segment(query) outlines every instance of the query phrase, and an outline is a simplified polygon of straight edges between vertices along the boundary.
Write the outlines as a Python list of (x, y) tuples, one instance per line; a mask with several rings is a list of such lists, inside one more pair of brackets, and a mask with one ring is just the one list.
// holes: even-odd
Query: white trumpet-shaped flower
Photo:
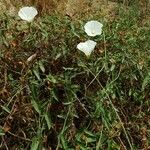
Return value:
[(88, 36), (92, 36), (93, 37), (97, 35), (101, 35), (102, 31), (103, 24), (100, 23), (100, 22), (93, 20), (92, 21), (88, 21), (85, 25), (84, 27), (85, 31), (86, 32)]
[(77, 49), (85, 53), (86, 56), (90, 56), (91, 53), (94, 49), (97, 43), (96, 42), (91, 40), (88, 40), (84, 42), (80, 42), (77, 46)]
[(18, 13), (19, 17), (23, 20), (30, 22), (33, 21), (34, 18), (38, 13), (37, 9), (33, 7), (24, 7), (20, 9)]

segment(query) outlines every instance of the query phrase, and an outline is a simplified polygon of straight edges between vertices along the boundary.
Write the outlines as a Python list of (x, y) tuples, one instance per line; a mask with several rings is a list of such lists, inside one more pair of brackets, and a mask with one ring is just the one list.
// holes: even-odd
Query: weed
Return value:
[(150, 134), (149, 129), (150, 128), (149, 91), (150, 84), (149, 59), (150, 54), (149, 49), (150, 30), (147, 23), (140, 23), (143, 21), (140, 15), (140, 11), (134, 11), (135, 7), (131, 5), (127, 10), (123, 7), (119, 8), (116, 16), (113, 21), (107, 22), (95, 15), (93, 18), (103, 20), (104, 27), (102, 35), (95, 38), (97, 45), (95, 50), (88, 59), (81, 52), (76, 49), (77, 44), (87, 38), (83, 30), (84, 19), (73, 21), (70, 18), (57, 15), (47, 15), (39, 17), (29, 25), (24, 22), (12, 17), (6, 15), (1, 16), (0, 27), (1, 28), (0, 35), (0, 105), (0, 149), (29, 149), (36, 150), (44, 148), (47, 149), (84, 149), (82, 150), (101, 149), (149, 149)]

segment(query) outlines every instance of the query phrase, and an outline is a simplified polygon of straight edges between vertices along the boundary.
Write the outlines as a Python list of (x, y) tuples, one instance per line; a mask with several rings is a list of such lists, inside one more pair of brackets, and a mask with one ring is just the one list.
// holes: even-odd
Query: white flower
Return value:
[(24, 7), (20, 9), (18, 13), (18, 14), (21, 19), (26, 21), (31, 22), (38, 13), (36, 9), (37, 8), (31, 7)]
[(83, 52), (84, 52), (86, 56), (90, 56), (91, 53), (94, 49), (97, 43), (91, 40), (88, 40), (84, 42), (80, 42), (77, 46), (77, 50), (78, 49)]
[(86, 32), (88, 36), (93, 36), (93, 37), (97, 35), (101, 35), (102, 31), (103, 24), (100, 23), (100, 22), (92, 20), (93, 21), (88, 21), (85, 25), (84, 27), (85, 31)]

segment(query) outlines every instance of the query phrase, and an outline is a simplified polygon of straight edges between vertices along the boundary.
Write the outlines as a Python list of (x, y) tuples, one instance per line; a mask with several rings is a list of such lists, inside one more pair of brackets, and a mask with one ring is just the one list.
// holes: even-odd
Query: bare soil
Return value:
[(19, 8), (25, 6), (35, 6), (38, 10), (40, 14), (47, 13), (51, 14), (57, 12), (63, 15), (66, 15), (72, 18), (77, 18), (89, 15), (89, 14), (91, 15), (97, 13), (101, 13), (102, 16), (103, 14), (106, 18), (111, 17), (112, 17), (115, 11), (114, 11), (116, 7), (117, 6), (119, 5), (115, 2), (113, 2), (105, 0), (64, 0), (58, 0), (54, 2), (54, 0), (43, 0), (45, 1), (37, 0), (24, 0), (20, 1), (16, 0), (0, 0), (0, 9), (2, 10), (0, 13), (6, 12), (11, 15), (15, 16), (17, 13)]

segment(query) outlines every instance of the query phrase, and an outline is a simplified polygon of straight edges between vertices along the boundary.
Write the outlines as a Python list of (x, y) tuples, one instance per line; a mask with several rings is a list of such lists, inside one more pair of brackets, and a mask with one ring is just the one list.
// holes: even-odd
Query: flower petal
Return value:
[(84, 42), (80, 42), (77, 46), (77, 50), (78, 49), (83, 52), (84, 52), (86, 56), (90, 56), (91, 53), (94, 49), (97, 43), (96, 42), (91, 40), (88, 40)]
[(100, 23), (100, 22), (93, 20), (88, 22), (87, 22), (84, 27), (85, 31), (86, 32), (88, 36), (93, 36), (93, 37), (97, 35), (101, 35), (102, 31), (103, 24)]
[(31, 7), (24, 7), (20, 9), (18, 13), (18, 14), (21, 19), (26, 21), (31, 22), (38, 13), (36, 9), (37, 8)]

